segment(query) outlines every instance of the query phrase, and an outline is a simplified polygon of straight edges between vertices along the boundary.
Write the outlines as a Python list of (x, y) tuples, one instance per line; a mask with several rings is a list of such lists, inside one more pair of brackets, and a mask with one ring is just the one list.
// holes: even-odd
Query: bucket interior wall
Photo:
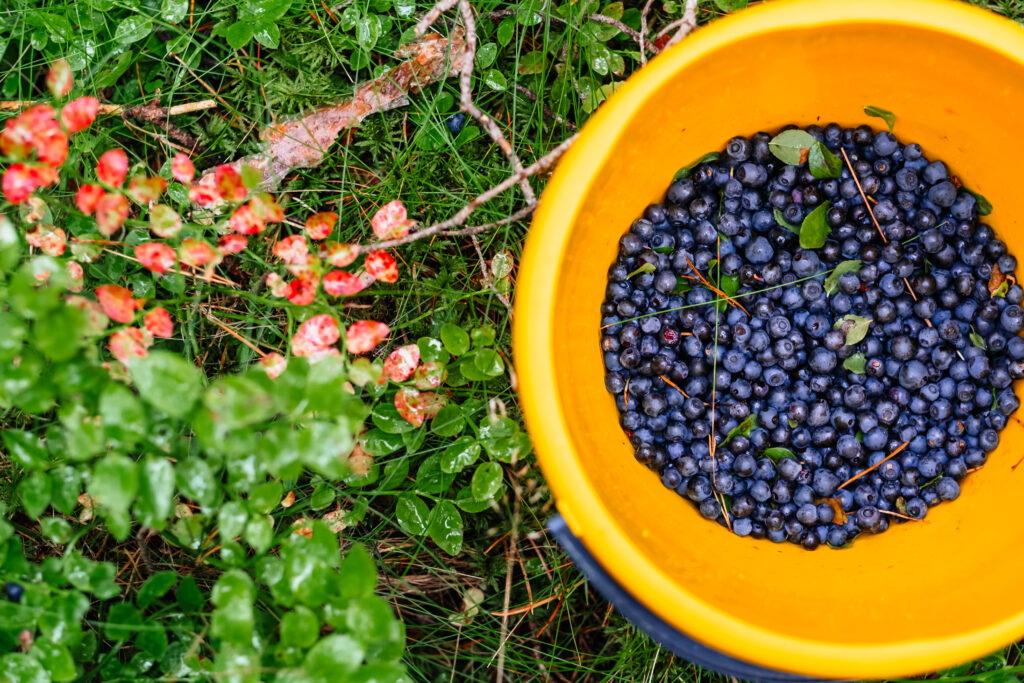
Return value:
[(805, 551), (795, 546), (740, 538), (701, 518), (692, 504), (661, 486), (657, 476), (635, 462), (603, 380), (604, 370), (599, 345), (599, 309), (619, 237), (650, 202), (659, 201), (676, 170), (709, 151), (721, 149), (732, 135), (774, 130), (787, 123), (885, 124), (862, 114), (864, 105), (877, 105), (897, 114), (895, 133), (902, 142), (919, 141), (928, 157), (943, 159), (968, 188), (984, 194), (996, 208), (988, 221), (1014, 254), (1024, 258), (1024, 197), (1020, 139), (1024, 98), (1024, 71), (1017, 62), (970, 42), (913, 26), (848, 24), (765, 33), (733, 42), (681, 70), (646, 97), (608, 146), (590, 185), (574, 188), (584, 194), (560, 264), (547, 264), (557, 271), (553, 324), (554, 380), (577, 463), (591, 489), (632, 544), (664, 575), (715, 610), (775, 633), (835, 645), (886, 643), (951, 636), (1008, 619), (1024, 610), (1018, 562), (1024, 543), (1024, 526), (1017, 522), (1016, 504), (1024, 495), (1024, 465), (1015, 473), (1010, 467), (1023, 455), (1021, 426), (1012, 419), (985, 468), (964, 480), (959, 500), (930, 509), (927, 521), (893, 526), (884, 535), (860, 537), (850, 549)]

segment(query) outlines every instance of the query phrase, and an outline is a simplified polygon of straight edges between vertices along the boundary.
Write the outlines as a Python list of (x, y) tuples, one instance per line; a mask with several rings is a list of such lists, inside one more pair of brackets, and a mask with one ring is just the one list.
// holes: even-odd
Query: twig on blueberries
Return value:
[(749, 316), (749, 312), (744, 307), (723, 291), (713, 285), (702, 275), (699, 272), (693, 263), (687, 258), (687, 263), (698, 277), (704, 286), (711, 290), (723, 298), (730, 304), (741, 310)]
[(908, 440), (895, 449), (893, 452), (877, 463), (860, 472), (838, 486), (837, 489), (841, 489), (871, 472), (887, 461), (894, 457), (909, 445), (910, 441)]
[(540, 104), (544, 114), (558, 123), (565, 126), (570, 130), (574, 132), (578, 130), (574, 124), (564, 119), (551, 109), (545, 104), (539, 100), (537, 95), (527, 88), (519, 83), (515, 83), (515, 87), (517, 91), (525, 96), (533, 102)]
[(887, 244), (887, 240), (881, 227), (875, 216), (857, 176), (857, 174), (853, 167), (845, 148), (840, 147), (841, 152), (850, 170), (853, 179), (871, 218), (883, 241), (883, 244)]

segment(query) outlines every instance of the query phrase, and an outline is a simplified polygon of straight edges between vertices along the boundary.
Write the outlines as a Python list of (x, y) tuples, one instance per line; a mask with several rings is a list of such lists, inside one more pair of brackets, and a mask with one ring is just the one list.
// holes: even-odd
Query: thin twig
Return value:
[(857, 174), (853, 167), (845, 148), (840, 147), (841, 152), (850, 170), (853, 179), (871, 218), (883, 241), (883, 244), (887, 244), (887, 240), (875, 216), (857, 176)]
[(647, 23), (648, 15), (653, 4), (654, 0), (647, 0), (641, 12), (641, 25), (639, 39), (638, 41), (641, 64), (645, 65), (647, 61), (645, 45), (647, 30)]
[[(215, 273), (210, 273), (209, 275), (194, 273), (187, 271), (168, 269), (168, 273), (178, 274), (195, 279), (224, 285), (240, 289), (240, 285), (227, 278)], [(138, 259), (127, 254), (110, 249), (104, 248), (103, 251), (137, 263), (142, 263)]]
[(866, 469), (839, 485), (836, 489), (841, 489), (864, 476), (895, 456), (902, 451), (905, 447), (909, 445), (910, 441), (906, 441), (894, 450), (893, 452), (877, 463)]
[(681, 19), (671, 23), (659, 32), (658, 37), (666, 33), (671, 30), (678, 28), (675, 34), (666, 43), (661, 49), (664, 49), (679, 42), (691, 32), (697, 28), (697, 19), (696, 15), (697, 7), (697, 0), (687, 0), (683, 16)]
[(258, 354), (261, 358), (267, 356), (267, 353), (262, 350), (255, 344), (238, 333), (225, 323), (213, 315), (208, 310), (203, 310), (204, 315), (208, 320), (216, 325)]
[[(166, 107), (160, 107), (164, 116), (176, 116), (214, 108), (218, 105), (214, 100), (204, 100), (198, 102), (188, 103)], [(127, 108), (121, 104), (100, 103), (98, 113), (102, 115), (132, 115), (131, 112), (142, 107), (135, 107)], [(20, 100), (0, 101), (0, 110), (6, 111), (19, 110), (38, 103), (34, 101)], [(153, 105), (146, 105), (147, 108)]]

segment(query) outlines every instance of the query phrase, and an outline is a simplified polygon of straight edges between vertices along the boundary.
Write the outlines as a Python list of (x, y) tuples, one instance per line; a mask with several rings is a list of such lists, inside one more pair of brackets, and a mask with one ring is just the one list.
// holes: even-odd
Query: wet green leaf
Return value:
[(456, 555), (461, 551), (463, 540), (463, 523), (460, 513), (453, 503), (447, 500), (442, 500), (435, 507), (430, 516), (428, 531), (430, 538), (449, 555)]
[(468, 333), (460, 327), (451, 323), (446, 323), (442, 325), (440, 332), (440, 338), (445, 348), (452, 356), (460, 356), (468, 352), (470, 345), (470, 338)]
[(203, 384), (201, 371), (175, 353), (164, 351), (151, 351), (148, 356), (130, 361), (128, 366), (136, 387), (143, 399), (159, 410), (172, 417), (182, 418), (189, 414), (202, 394)]
[(436, 434), (443, 437), (451, 437), (456, 436), (462, 432), (465, 426), (465, 419), (462, 413), (461, 407), (457, 404), (452, 403), (443, 407), (431, 421), (431, 431)]
[(457, 474), (477, 460), (481, 451), (481, 446), (473, 436), (462, 436), (449, 445), (441, 455), (440, 464), (443, 472), (451, 474)]
[(373, 595), (377, 581), (377, 571), (370, 554), (363, 545), (357, 543), (350, 546), (341, 565), (341, 575), (342, 581), (339, 596), (344, 599), (363, 597)]
[(478, 500), (489, 500), (501, 489), (503, 481), (503, 471), (499, 463), (491, 461), (479, 465), (473, 475), (471, 483), (471, 490), (474, 497)]
[(991, 214), (993, 207), (987, 198), (979, 193), (969, 190), (968, 191), (973, 196), (975, 197), (978, 216), (985, 216)]
[(977, 347), (983, 350), (987, 348), (983, 337), (971, 326), (970, 330), (969, 338), (972, 344)]
[(122, 21), (118, 26), (115, 32), (114, 37), (115, 41), (123, 47), (143, 39), (149, 36), (153, 30), (153, 25), (152, 21), (141, 15), (132, 15)]
[(758, 424), (758, 419), (756, 414), (752, 413), (733, 429), (728, 432), (725, 440), (722, 444), (723, 446), (737, 436), (749, 437), (751, 431), (757, 428)]
[(306, 607), (300, 605), (285, 614), (281, 621), (280, 636), (282, 644), (287, 646), (308, 649), (316, 642), (319, 636), (320, 623), (315, 613)]
[(173, 497), (176, 483), (174, 468), (166, 458), (155, 456), (149, 456), (140, 462), (139, 483), (139, 497), (135, 506), (135, 512), (140, 523), (155, 529), (164, 529), (165, 521), (170, 515), (173, 509)]
[(334, 634), (321, 639), (306, 655), (303, 665), (303, 669), (309, 678), (316, 681), (334, 681), (347, 680), (349, 674), (355, 671), (363, 660), (366, 651), (360, 642), (350, 636), (341, 634)]
[(426, 532), (429, 510), (425, 502), (417, 496), (411, 493), (405, 493), (398, 498), (396, 506), (396, 518), (402, 530), (411, 535), (421, 535)]

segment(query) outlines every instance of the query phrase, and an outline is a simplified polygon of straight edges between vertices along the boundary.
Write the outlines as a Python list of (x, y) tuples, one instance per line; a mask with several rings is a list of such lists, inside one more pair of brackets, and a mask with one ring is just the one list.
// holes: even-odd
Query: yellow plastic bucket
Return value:
[(521, 265), (515, 312), (514, 348), (523, 410), (543, 468), (569, 530), (622, 590), (667, 625), (713, 649), (769, 669), (819, 677), (881, 678), (924, 673), (982, 656), (1024, 635), (1024, 592), (1021, 588), (1024, 533), (1014, 507), (1024, 494), (1024, 468), (1010, 469), (1024, 454), (1021, 425), (1012, 419), (984, 469), (967, 477), (958, 501), (933, 508), (925, 522), (895, 526), (882, 535), (858, 539), (850, 549), (808, 552), (796, 546), (736, 537), (701, 518), (692, 505), (660, 484), (656, 475), (635, 462), (611, 396), (606, 392), (599, 332), (600, 308), (618, 239), (649, 202), (659, 201), (676, 170), (709, 151), (722, 149), (730, 137), (795, 123), (885, 124), (862, 113), (866, 104), (894, 111), (898, 138), (920, 143), (928, 156), (944, 160), (969, 188), (986, 196), (996, 209), (987, 219), (1015, 255), (1024, 255), (1024, 175), (1020, 160), (1024, 102), (1024, 31), (1010, 22), (965, 4), (932, 0), (780, 0), (755, 7), (701, 29), (633, 75), (594, 115), (551, 179), (533, 223)]

